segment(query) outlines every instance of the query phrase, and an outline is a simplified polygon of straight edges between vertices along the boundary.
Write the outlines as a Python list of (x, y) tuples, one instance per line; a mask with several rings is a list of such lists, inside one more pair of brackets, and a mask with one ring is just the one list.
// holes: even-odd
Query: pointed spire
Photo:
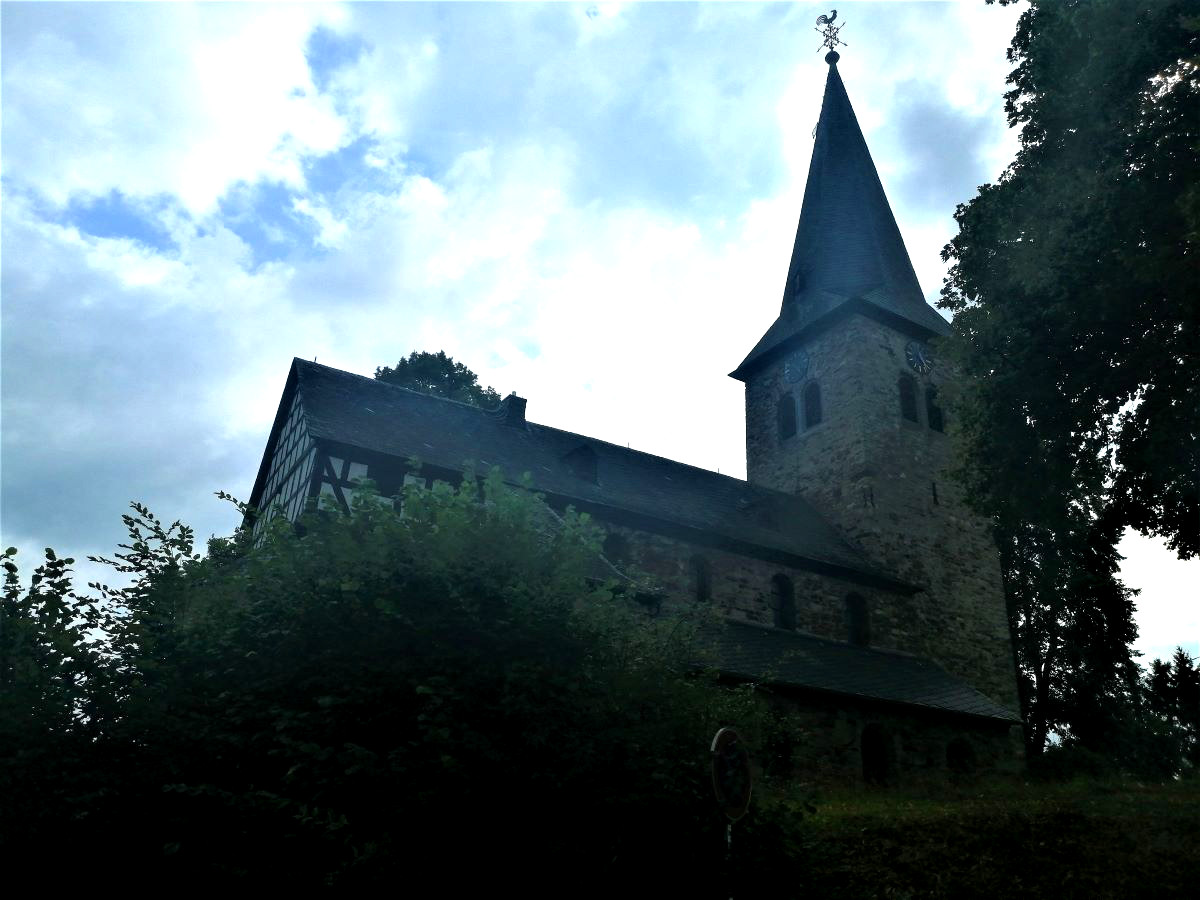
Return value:
[(838, 55), (835, 50), (825, 57), (829, 65), (824, 96), (784, 298), (784, 311), (791, 302), (803, 302), (803, 290), (828, 290), (849, 295), (883, 287), (898, 300), (926, 305), (899, 230), (837, 68)]
[(833, 50), (824, 57), (829, 66), (799, 223), (785, 285), (780, 317), (734, 374), (740, 378), (753, 361), (765, 361), (765, 356), (841, 306), (854, 302), (863, 312), (880, 314), (924, 334), (947, 334), (949, 329), (944, 319), (926, 303), (899, 230), (837, 68), (839, 54)]

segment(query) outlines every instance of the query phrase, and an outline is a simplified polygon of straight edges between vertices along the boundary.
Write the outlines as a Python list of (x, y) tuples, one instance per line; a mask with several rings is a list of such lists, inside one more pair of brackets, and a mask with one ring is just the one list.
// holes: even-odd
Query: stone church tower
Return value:
[(1004, 706), (1016, 709), (1015, 674), (997, 551), (984, 521), (966, 509), (959, 487), (947, 476), (952, 454), (937, 393), (955, 377), (930, 349), (930, 340), (950, 333), (947, 322), (926, 302), (837, 68), (838, 53), (832, 52), (800, 218), (778, 318), (732, 375), (745, 383), (748, 482), (805, 497), (878, 567), (923, 588), (915, 597), (906, 650), (935, 660)]

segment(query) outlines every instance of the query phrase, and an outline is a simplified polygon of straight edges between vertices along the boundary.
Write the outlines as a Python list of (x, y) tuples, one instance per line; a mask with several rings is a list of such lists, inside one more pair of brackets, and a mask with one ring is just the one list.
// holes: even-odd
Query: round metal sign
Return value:
[(719, 730), (713, 740), (711, 748), (713, 786), (717, 801), (728, 818), (734, 822), (745, 814), (749, 805), (753, 784), (753, 775), (748, 750), (735, 729), (727, 727)]

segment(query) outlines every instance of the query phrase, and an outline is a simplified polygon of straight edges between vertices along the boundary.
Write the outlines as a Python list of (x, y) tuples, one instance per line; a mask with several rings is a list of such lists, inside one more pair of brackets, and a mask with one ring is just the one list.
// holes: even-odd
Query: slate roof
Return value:
[(715, 655), (718, 669), (725, 674), (781, 685), (927, 708), (933, 710), (1016, 723), (1021, 722), (1017, 715), (995, 703), (930, 660), (894, 651), (859, 647), (806, 634), (727, 620), (723, 626), (706, 629), (703, 639)]
[(833, 313), (853, 303), (866, 314), (883, 315), (922, 336), (949, 334), (947, 322), (926, 303), (898, 227), (836, 65), (836, 53), (832, 56), (797, 230), (779, 317), (732, 376), (742, 379), (790, 339), (811, 328)]
[[(498, 466), (506, 479), (515, 483), (528, 471), (536, 490), (575, 502), (630, 512), (819, 564), (832, 574), (865, 577), (898, 590), (913, 591), (914, 587), (876, 570), (802, 498), (600, 440), (535, 423), (507, 424), (498, 413), (421, 393), (297, 358), (288, 381), (299, 391), (310, 436), (405, 459), (417, 457), (426, 463), (458, 471), (469, 460), (483, 469)], [(597, 477), (595, 484), (574, 474), (565, 457), (584, 445), (595, 453)], [(250, 503), (259, 504), (262, 475)], [(282, 403), (291, 402), (287, 390)]]

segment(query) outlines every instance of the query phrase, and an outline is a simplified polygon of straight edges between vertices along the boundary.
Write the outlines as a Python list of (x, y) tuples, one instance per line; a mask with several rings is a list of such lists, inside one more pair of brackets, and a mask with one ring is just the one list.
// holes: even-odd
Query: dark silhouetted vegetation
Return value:
[[(126, 589), (97, 588), (98, 602), (72, 592), (69, 562), (50, 555), (24, 590), (10, 552), (0, 642), (3, 714), (0, 750), (0, 838), (6, 859), (32, 860), (69, 854), (72, 870), (90, 877), (120, 866), (125, 887), (152, 884), (359, 888), (433, 878), (445, 888), (479, 882), (547, 890), (558, 878), (583, 879), (585, 892), (624, 878), (719, 884), (724, 864), (724, 822), (710, 793), (708, 742), (718, 727), (736, 722), (757, 747), (780, 727), (748, 689), (719, 688), (698, 669), (691, 623), (648, 614), (587, 577), (599, 547), (597, 531), (579, 516), (554, 517), (535, 495), (503, 486), (497, 475), (430, 490), (408, 488), (400, 515), (365, 489), (356, 496), (352, 515), (316, 512), (305, 519), (302, 536), (282, 522), (254, 549), (243, 538), (216, 542), (206, 560), (195, 555), (189, 529), (164, 525), (139, 505), (126, 520), (132, 540), (110, 561), (134, 579)], [(734, 865), (765, 878), (787, 865), (803, 806), (766, 777), (739, 832), (743, 837)]]
[(417, 391), (485, 408), (492, 408), (499, 404), (501, 397), (492, 387), (481, 386), (475, 373), (461, 363), (456, 362), (443, 351), (435, 353), (413, 351), (407, 358), (401, 358), (394, 367), (377, 367), (374, 377), (378, 380)]
[(1195, 288), (1200, 275), (1200, 19), (1193, 4), (1176, 0), (1033, 1), (1021, 16), (1009, 53), (1008, 121), (1020, 130), (1020, 150), (1003, 175), (955, 213), (960, 231), (942, 254), (952, 264), (941, 305), (954, 312), (955, 336), (941, 348), (968, 376), (956, 400), (955, 433), (964, 454), (960, 474), (976, 507), (996, 524), (1017, 658), (1028, 753), (1036, 758), (1054, 732), (1068, 745), (1136, 769), (1144, 763), (1144, 740), (1160, 723), (1140, 707), (1138, 669), (1132, 658), (1134, 597), (1117, 576), (1120, 559), (1115, 548), (1126, 526), (1163, 537), (1184, 558), (1200, 550), (1196, 453), (1200, 395)]

